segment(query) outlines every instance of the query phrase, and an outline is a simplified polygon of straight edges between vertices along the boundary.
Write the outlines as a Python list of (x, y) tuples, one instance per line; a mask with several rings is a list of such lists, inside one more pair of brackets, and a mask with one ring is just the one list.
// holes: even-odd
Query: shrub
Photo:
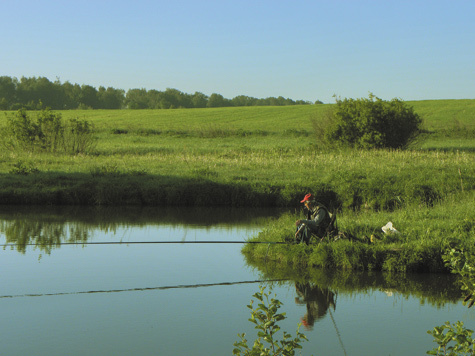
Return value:
[(27, 175), (37, 173), (40, 171), (30, 162), (24, 162), (20, 160), (18, 162), (14, 164), (12, 169), (8, 172), (11, 174), (23, 175)]
[(96, 140), (94, 136), (94, 129), (92, 124), (85, 120), (74, 119), (70, 119), (69, 124), (65, 127), (63, 139), (64, 149), (66, 152), (74, 154), (87, 153), (95, 147)]
[[(379, 148), (390, 148), (394, 149), (405, 148), (419, 132), (423, 120), (414, 112), (412, 107), (407, 106), (403, 101), (396, 99), (389, 101), (383, 101), (370, 93), (369, 98), (336, 100), (336, 106), (332, 108), (325, 120), (325, 127), (320, 127), (317, 136), (323, 137), (326, 143), (332, 145), (366, 149)], [(314, 129), (319, 125), (314, 124)]]
[(64, 152), (73, 154), (86, 153), (94, 147), (95, 141), (93, 134), (93, 126), (87, 120), (71, 119), (66, 123), (62, 120), (61, 114), (45, 109), (37, 113), (36, 120), (31, 118), (28, 114), (25, 109), (19, 109), (16, 114), (8, 118), (6, 126), (2, 132), (1, 143), (6, 147), (15, 151), (42, 152)]
[(258, 356), (286, 356), (295, 355), (296, 349), (302, 349), (301, 342), (307, 341), (307, 337), (299, 331), (300, 325), (297, 328), (296, 335), (294, 338), (288, 333), (283, 331), (281, 340), (276, 339), (276, 335), (281, 329), (278, 323), (286, 318), (285, 313), (278, 313), (278, 309), (283, 305), (276, 297), (272, 298), (269, 293), (265, 292), (265, 287), (260, 286), (260, 291), (252, 295), (258, 300), (258, 304), (256, 308), (253, 307), (253, 299), (247, 307), (251, 310), (251, 318), (248, 320), (253, 323), (258, 331), (258, 337), (251, 348), (248, 344), (245, 333), (238, 334), (240, 341), (234, 343), (233, 355)]
[[(475, 355), (475, 339), (472, 338), (473, 330), (467, 329), (461, 321), (451, 324), (447, 321), (443, 325), (434, 327), (426, 332), (434, 337), (434, 341), (439, 346), (427, 351), (427, 354), (434, 355)], [(469, 294), (464, 298), (464, 305), (468, 302), (468, 308), (472, 307), (475, 302), (475, 291), (474, 254), (462, 250), (456, 249), (452, 249), (443, 256), (445, 264), (450, 267), (452, 272), (459, 275), (462, 279), (462, 290)]]
[(434, 337), (434, 341), (439, 345), (426, 353), (430, 355), (442, 355), (446, 356), (467, 355), (475, 355), (475, 339), (472, 338), (473, 331), (464, 327), (463, 322), (459, 321), (451, 325), (449, 321), (440, 326), (437, 326), (426, 332)]

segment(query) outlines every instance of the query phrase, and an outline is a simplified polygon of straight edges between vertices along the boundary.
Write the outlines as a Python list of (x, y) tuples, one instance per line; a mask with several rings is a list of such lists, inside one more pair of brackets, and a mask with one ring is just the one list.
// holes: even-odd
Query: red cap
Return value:
[(309, 330), (311, 329), (306, 317), (302, 317), (300, 320), (302, 324), (305, 328), (305, 329)]
[(303, 203), (309, 201), (310, 201), (314, 200), (313, 195), (309, 193), (310, 194), (305, 195), (304, 199), (300, 202)]

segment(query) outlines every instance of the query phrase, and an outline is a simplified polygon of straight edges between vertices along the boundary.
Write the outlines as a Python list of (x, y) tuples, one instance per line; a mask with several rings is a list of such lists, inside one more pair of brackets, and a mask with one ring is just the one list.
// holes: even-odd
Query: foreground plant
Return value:
[(467, 252), (462, 249), (451, 249), (447, 254), (443, 256), (444, 261), (446, 266), (450, 267), (452, 273), (458, 274), (462, 279), (462, 285), (461, 289), (466, 292), (466, 296), (463, 302), (465, 306), (468, 302), (468, 308), (472, 307), (475, 302), (475, 265), (474, 256)]
[(434, 337), (434, 341), (439, 345), (432, 350), (427, 352), (427, 354), (434, 355), (445, 355), (449, 356), (462, 355), (475, 355), (475, 339), (472, 338), (473, 331), (464, 327), (463, 322), (459, 321), (451, 325), (450, 322), (446, 322), (446, 323), (427, 332)]
[(260, 286), (260, 291), (253, 295), (259, 302), (256, 308), (253, 307), (253, 299), (247, 307), (251, 310), (251, 318), (248, 320), (256, 325), (255, 328), (258, 329), (258, 337), (251, 348), (249, 347), (244, 333), (238, 335), (241, 340), (234, 343), (233, 355), (261, 356), (276, 355), (288, 356), (295, 355), (295, 349), (302, 349), (301, 342), (307, 340), (305, 335), (299, 332), (300, 325), (298, 325), (295, 338), (286, 332), (283, 332), (283, 338), (280, 340), (276, 339), (276, 334), (280, 329), (278, 322), (285, 319), (285, 313), (276, 313), (282, 304), (278, 299), (270, 298), (270, 293), (265, 292), (265, 287)]
[[(463, 322), (459, 321), (453, 324), (447, 321), (446, 323), (426, 332), (433, 336), (435, 341), (439, 346), (427, 352), (427, 354), (434, 355), (446, 355), (450, 356), (461, 355), (475, 355), (475, 339), (472, 338), (473, 330), (465, 328)], [(463, 302), (465, 306), (468, 302), (468, 309), (474, 304), (475, 298), (475, 269), (474, 256), (462, 249), (451, 249), (448, 253), (443, 256), (444, 262), (451, 270), (451, 272), (457, 274), (462, 277), (462, 289), (468, 293)]]
[(77, 154), (90, 152), (95, 146), (96, 140), (94, 136), (94, 126), (86, 120), (70, 119), (69, 122), (64, 122), (60, 113), (51, 111), (50, 109), (44, 109), (36, 113), (36, 119), (31, 117), (25, 109), (20, 109), (12, 116), (8, 117), (7, 123), (0, 134), (0, 144), (6, 148), (15, 152), (25, 151), (30, 153), (39, 152)]

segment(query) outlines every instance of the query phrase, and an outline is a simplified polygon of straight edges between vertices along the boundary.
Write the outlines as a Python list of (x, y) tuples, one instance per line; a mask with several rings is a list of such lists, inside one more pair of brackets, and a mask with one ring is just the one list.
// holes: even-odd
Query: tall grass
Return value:
[[(442, 257), (448, 248), (457, 246), (473, 253), (475, 249), (475, 211), (473, 207), (475, 192), (469, 194), (459, 195), (443, 203), (431, 207), (415, 205), (391, 212), (346, 212), (338, 215), (339, 229), (352, 238), (331, 242), (325, 241), (318, 243), (314, 241), (309, 245), (293, 243), (294, 225), (295, 220), (303, 216), (300, 212), (286, 214), (271, 222), (253, 241), (288, 241), (287, 245), (248, 244), (243, 247), (243, 252), (250, 263), (259, 265), (264, 261), (275, 261), (281, 265), (299, 269), (311, 267), (325, 268), (337, 271), (342, 270), (380, 270), (392, 272), (449, 272), (445, 266)], [(390, 220), (399, 232), (397, 234), (385, 235), (381, 228)]]
[[(210, 205), (295, 206), (303, 192), (314, 191), (326, 203), (336, 209), (392, 210), (411, 204), (431, 205), (444, 200), (461, 191), (472, 191), (475, 182), (474, 151), (469, 149), (444, 150), (434, 147), (447, 145), (454, 138), (439, 135), (432, 147), (426, 145), (431, 135), (408, 151), (322, 151), (317, 148), (316, 136), (312, 127), (312, 118), (323, 116), (332, 105), (311, 106), (220, 108), (215, 109), (62, 111), (62, 117), (66, 120), (75, 118), (91, 120), (97, 130), (98, 143), (93, 154), (75, 156), (43, 153), (32, 154), (4, 151), (0, 152), (0, 199), (7, 203), (90, 204), (129, 204), (166, 205), (171, 204)], [(440, 127), (438, 121), (441, 114), (453, 113), (462, 125), (473, 126), (474, 101), (431, 101), (413, 103), (416, 110), (424, 113), (428, 127)], [(0, 115), (0, 126), (6, 122), (6, 115)], [(118, 189), (111, 189), (108, 180)]]
[[(475, 244), (475, 195), (475, 141), (471, 135), (475, 129), (475, 100), (413, 102), (414, 110), (425, 119), (425, 134), (408, 150), (355, 150), (325, 151), (318, 148), (318, 136), (312, 123), (324, 119), (331, 105), (283, 107), (251, 107), (214, 109), (119, 111), (63, 111), (63, 119), (86, 119), (95, 125), (98, 142), (93, 153), (69, 155), (59, 153), (2, 151), (0, 155), (0, 200), (2, 204), (100, 205), (279, 206), (288, 207), (290, 213), (273, 222), (256, 238), (265, 241), (281, 241), (293, 236), (294, 222), (299, 214), (299, 201), (305, 193), (312, 192), (331, 209), (338, 212), (340, 228), (355, 236), (355, 240), (309, 246), (301, 245), (247, 245), (243, 251), (250, 260), (274, 260), (290, 266), (347, 269), (401, 271), (445, 271), (440, 256), (453, 243), (471, 250)], [(390, 220), (402, 234), (395, 236), (383, 236), (380, 228)], [(8, 116), (0, 115), (0, 127), (5, 125)]]
[[(31, 187), (35, 195), (41, 195), (43, 189), (71, 189), (81, 182), (97, 188), (102, 180), (109, 178), (126, 189), (128, 185), (134, 186), (148, 204), (168, 204), (168, 201), (146, 199), (150, 191), (169, 189), (188, 195), (190, 185), (217, 191), (202, 203), (214, 205), (229, 204), (227, 196), (236, 190), (253, 191), (234, 203), (244, 205), (269, 205), (294, 206), (304, 192), (313, 191), (327, 204), (338, 210), (347, 209), (392, 210), (413, 203), (429, 205), (442, 201), (459, 192), (468, 192), (475, 188), (475, 168), (473, 164), (473, 154), (463, 152), (377, 151), (341, 152), (321, 153), (302, 150), (287, 150), (276, 148), (251, 148), (245, 145), (233, 148), (216, 145), (209, 147), (194, 146), (193, 140), (183, 140), (183, 144), (188, 142), (190, 147), (179, 149), (170, 145), (146, 149), (136, 146), (136, 154), (131, 153), (132, 148), (113, 154), (93, 156), (65, 156), (46, 154), (1, 154), (0, 174), (3, 178), (0, 182), (0, 195), (7, 190), (20, 186)], [(15, 173), (14, 169), (18, 162), (26, 163), (35, 173), (30, 178)], [(119, 193), (111, 200), (111, 204), (121, 203)], [(60, 185), (54, 182), (59, 177), (68, 177)], [(38, 183), (32, 185), (25, 182), (29, 179)], [(47, 182), (41, 186), (38, 182)]]

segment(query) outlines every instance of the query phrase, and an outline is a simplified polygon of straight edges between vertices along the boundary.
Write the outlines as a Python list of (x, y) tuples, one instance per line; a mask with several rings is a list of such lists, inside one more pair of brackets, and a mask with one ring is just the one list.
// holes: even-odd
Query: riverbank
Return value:
[[(336, 271), (343, 270), (406, 272), (441, 272), (448, 273), (449, 269), (444, 264), (442, 257), (450, 248), (457, 247), (471, 253), (475, 253), (475, 213), (473, 207), (475, 196), (474, 192), (463, 194), (432, 206), (414, 205), (392, 211), (373, 212), (369, 211), (347, 212), (338, 215), (338, 228), (353, 239), (341, 239), (337, 241), (326, 241), (320, 242), (313, 240), (310, 245), (291, 243), (295, 230), (295, 220), (302, 217), (303, 213), (288, 214), (269, 223), (267, 227), (250, 241), (289, 241), (287, 245), (275, 244), (270, 245), (258, 244), (249, 244), (243, 247), (242, 251), (250, 264), (277, 263), (283, 268), (287, 266), (298, 269), (313, 268), (322, 268)], [(381, 230), (390, 220), (398, 233), (386, 234)]]
[[(470, 192), (475, 187), (475, 141), (471, 135), (474, 131), (475, 100), (413, 102), (424, 119), (425, 132), (409, 151), (376, 150), (372, 151), (326, 151), (319, 147), (312, 129), (312, 120), (318, 120), (331, 105), (175, 110), (133, 110), (61, 111), (64, 119), (77, 118), (89, 120), (96, 128), (97, 146), (88, 155), (73, 155), (54, 153), (0, 151), (0, 202), (6, 204), (182, 206), (266, 206), (297, 207), (302, 194), (311, 191), (330, 207), (339, 210), (393, 210), (412, 203), (431, 205), (438, 201), (443, 201), (460, 192)], [(4, 125), (10, 113), (0, 116), (0, 126)]]
[(93, 205), (198, 206), (266, 206), (297, 207), (303, 193), (312, 192), (330, 208), (340, 210), (393, 210), (412, 204), (432, 205), (458, 194), (473, 191), (475, 187), (475, 154), (470, 152), (410, 151), (353, 151), (325, 153), (309, 150), (303, 151), (273, 152), (272, 148), (264, 150), (229, 150), (201, 153), (184, 148), (171, 153), (146, 155), (68, 156), (57, 156), (50, 154), (20, 154), (2, 153), (0, 179), (0, 201), (4, 204)]
[[(178, 206), (285, 207), (290, 213), (270, 229), (272, 233), (264, 232), (258, 237), (268, 241), (280, 241), (293, 235), (294, 222), (300, 213), (300, 199), (310, 191), (323, 203), (339, 215), (340, 228), (355, 236), (357, 240), (310, 246), (274, 246), (268, 254), (266, 244), (244, 251), (248, 258), (273, 260), (289, 265), (345, 269), (403, 271), (446, 271), (440, 257), (451, 244), (472, 248), (474, 236), (475, 147), (474, 132), (475, 100), (414, 102), (415, 107), (424, 119), (424, 134), (407, 150), (339, 150), (327, 151), (319, 146), (312, 129), (312, 120), (318, 120), (330, 106), (322, 105), (299, 107), (260, 107), (192, 110), (98, 111), (62, 111), (65, 119), (75, 117), (90, 120), (96, 128), (97, 144), (93, 152), (80, 155), (0, 151), (0, 203), (8, 205), (138, 206)], [(381, 228), (390, 220), (402, 234), (395, 237), (381, 236)], [(0, 125), (5, 123), (8, 113), (0, 118)], [(375, 243), (367, 243), (375, 234)]]

